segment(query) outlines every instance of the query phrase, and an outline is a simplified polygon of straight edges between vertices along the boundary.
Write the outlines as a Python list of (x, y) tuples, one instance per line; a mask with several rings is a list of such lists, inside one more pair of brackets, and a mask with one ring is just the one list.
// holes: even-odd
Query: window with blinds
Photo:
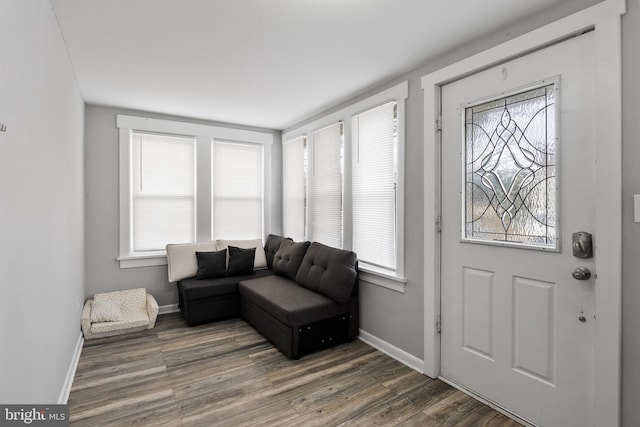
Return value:
[(296, 241), (304, 241), (306, 237), (306, 194), (307, 144), (306, 137), (302, 136), (283, 143), (283, 229), (284, 235), (290, 237)]
[(212, 229), (213, 239), (232, 239), (236, 240), (260, 238), (263, 234), (263, 146), (259, 144), (250, 144), (214, 141), (212, 153), (213, 158), (212, 189)]
[[(283, 225), (286, 233), (293, 235), (294, 223), (302, 230), (301, 219), (306, 216), (306, 239), (353, 251), (358, 255), (361, 280), (403, 293), (407, 280), (404, 274), (404, 211), (405, 101), (408, 96), (408, 82), (405, 81), (289, 131), (283, 134)], [(307, 188), (301, 186), (299, 177), (306, 172)], [(308, 144), (305, 153), (301, 135), (306, 135)], [(306, 189), (306, 200), (301, 196)]]
[(131, 150), (131, 171), (132, 175), (131, 188), (131, 205), (132, 247), (135, 252), (157, 251), (164, 250), (166, 243), (194, 242), (195, 234), (195, 138), (133, 132)]
[(310, 181), (310, 239), (332, 247), (342, 248), (343, 214), (343, 151), (342, 123), (339, 122), (315, 131), (312, 138), (312, 154), (311, 158), (312, 166)]
[(213, 239), (230, 239), (237, 240), (261, 238), (270, 232), (271, 213), (264, 208), (271, 205), (271, 194), (267, 185), (271, 174), (271, 146), (273, 142), (273, 133), (118, 114), (116, 120), (119, 137), (119, 257), (120, 268), (134, 268), (167, 264), (166, 244), (209, 241)]
[(353, 222), (352, 226), (353, 250), (359, 255), (359, 261), (391, 271), (396, 271), (396, 199), (398, 158), (397, 117), (396, 102), (390, 102), (354, 116), (352, 122), (352, 210)]

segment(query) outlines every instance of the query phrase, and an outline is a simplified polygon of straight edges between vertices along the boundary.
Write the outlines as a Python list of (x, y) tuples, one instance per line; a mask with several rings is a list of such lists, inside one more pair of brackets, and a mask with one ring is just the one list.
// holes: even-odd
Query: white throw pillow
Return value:
[(262, 245), (262, 239), (255, 239), (251, 240), (217, 240), (217, 250), (228, 249), (228, 246), (232, 246), (244, 249), (256, 248), (255, 254), (254, 265), (254, 269), (262, 269), (267, 268), (267, 264), (266, 255), (264, 249)]
[(168, 272), (168, 278), (169, 282), (175, 282), (186, 278), (195, 276), (197, 272), (198, 268), (197, 260), (195, 252), (210, 252), (216, 250), (216, 241), (210, 241), (206, 242), (201, 242), (181, 244), (166, 244)]
[(90, 318), (92, 323), (107, 322), (111, 322), (120, 321), (122, 318), (121, 303), (116, 301), (103, 301), (105, 302), (98, 301), (94, 301), (91, 309)]

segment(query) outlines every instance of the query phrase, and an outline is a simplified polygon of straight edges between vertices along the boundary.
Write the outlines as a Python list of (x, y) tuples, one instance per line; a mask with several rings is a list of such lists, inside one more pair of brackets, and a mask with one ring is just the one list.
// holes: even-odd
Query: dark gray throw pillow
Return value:
[(227, 249), (210, 252), (196, 252), (198, 268), (195, 278), (199, 280), (220, 277), (224, 276), (226, 273), (226, 265)]
[(289, 240), (285, 240), (281, 244), (274, 256), (273, 261), (273, 271), (277, 274), (288, 278), (295, 281), (298, 269), (311, 242), (294, 242)]
[(239, 275), (252, 274), (254, 271), (255, 248), (250, 248), (246, 249), (233, 246), (228, 246), (229, 254), (229, 263), (227, 273), (227, 275)]

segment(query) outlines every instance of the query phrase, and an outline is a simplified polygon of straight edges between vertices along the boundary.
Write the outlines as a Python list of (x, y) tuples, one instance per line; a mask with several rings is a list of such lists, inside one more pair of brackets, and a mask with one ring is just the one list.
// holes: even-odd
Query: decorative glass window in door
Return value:
[(463, 238), (467, 241), (502, 244), (544, 249), (557, 249), (557, 226), (558, 210), (556, 193), (557, 187), (557, 162), (556, 115), (555, 106), (557, 84), (553, 83), (486, 102), (465, 107), (465, 160), (466, 176), (463, 194), (465, 220)]

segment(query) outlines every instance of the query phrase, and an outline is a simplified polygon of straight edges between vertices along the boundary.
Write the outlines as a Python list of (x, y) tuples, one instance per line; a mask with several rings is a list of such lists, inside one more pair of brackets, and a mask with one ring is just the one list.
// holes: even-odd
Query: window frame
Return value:
[[(355, 115), (392, 101), (397, 102), (398, 138), (398, 165), (396, 215), (396, 269), (394, 273), (363, 264), (359, 266), (361, 281), (384, 287), (404, 294), (407, 280), (405, 276), (404, 247), (405, 232), (404, 227), (405, 217), (404, 213), (405, 201), (405, 146), (406, 100), (408, 96), (408, 81), (404, 81), (396, 85), (301, 126), (287, 130), (282, 135), (283, 145), (299, 137), (306, 137), (308, 141), (315, 131), (340, 121), (343, 122), (344, 143), (343, 210), (343, 248), (351, 251), (352, 245), (352, 119)], [(309, 236), (309, 220), (308, 203), (311, 185), (307, 185), (306, 193), (307, 207), (306, 235)], [(312, 153), (307, 152), (307, 160), (310, 165)]]
[(195, 181), (196, 189), (196, 207), (195, 242), (212, 240), (212, 176), (213, 172), (212, 155), (214, 141), (263, 144), (263, 239), (271, 230), (271, 212), (265, 208), (271, 205), (271, 146), (273, 142), (273, 134), (265, 132), (199, 124), (178, 121), (117, 114), (116, 123), (119, 133), (119, 253), (116, 259), (122, 268), (130, 268), (167, 265), (166, 251), (144, 252), (135, 252), (132, 248), (132, 196), (131, 139), (133, 131), (181, 136), (195, 137), (196, 175)]

